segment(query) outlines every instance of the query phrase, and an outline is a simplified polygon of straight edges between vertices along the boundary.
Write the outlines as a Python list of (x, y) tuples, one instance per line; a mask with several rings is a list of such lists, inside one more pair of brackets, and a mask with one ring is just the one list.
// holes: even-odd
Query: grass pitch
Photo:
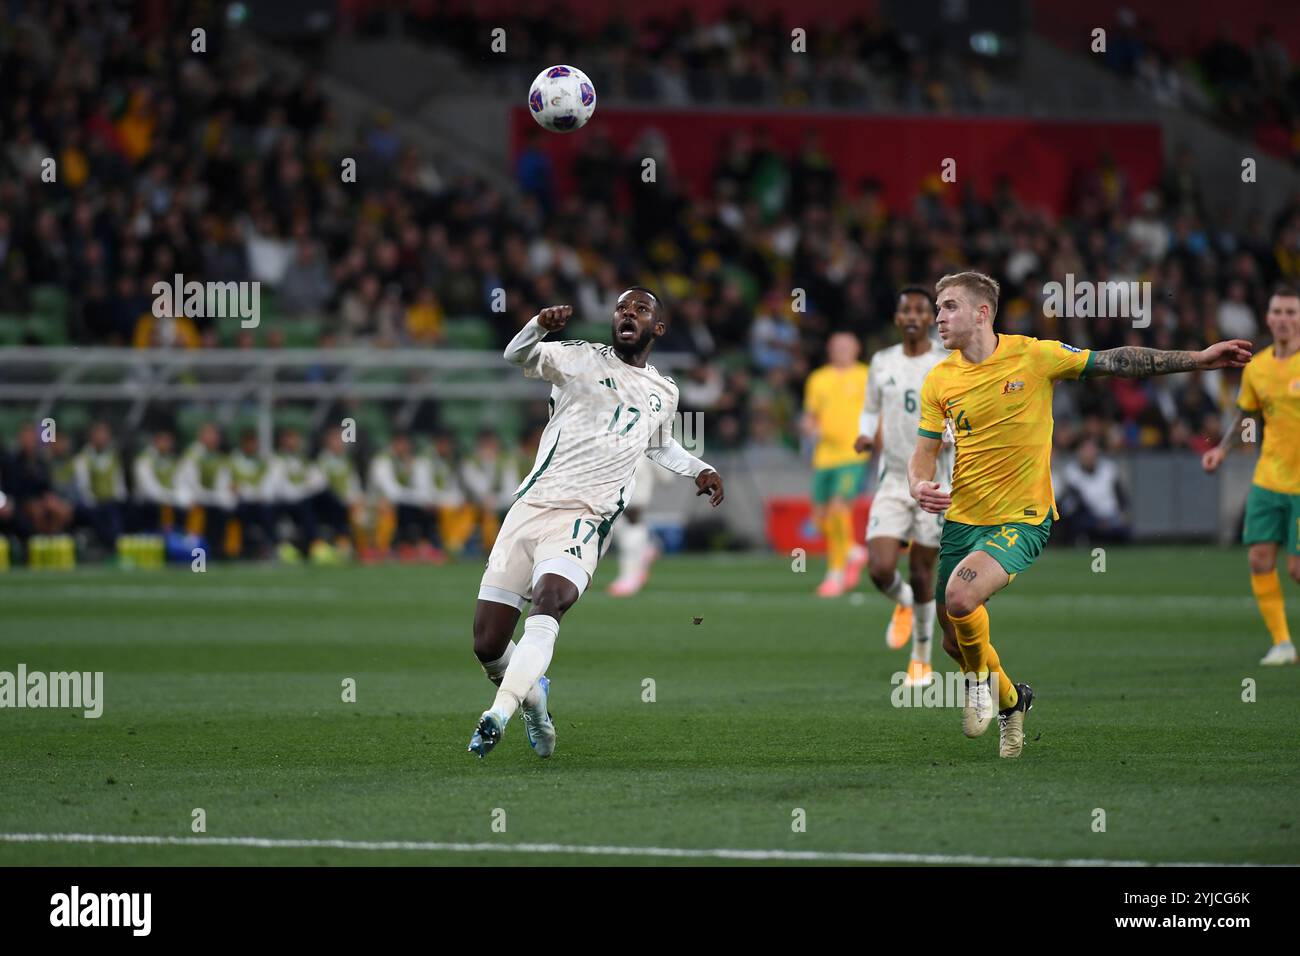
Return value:
[[(1050, 547), (1038, 563), (990, 603), (994, 639), (1009, 674), (1037, 689), (1022, 760), (999, 761), (996, 726), (975, 742), (962, 737), (958, 710), (892, 707), (890, 676), (906, 667), (906, 653), (886, 650), (882, 634), (891, 608), (865, 584), (858, 597), (825, 602), (812, 596), (821, 566), (799, 575), (779, 558), (684, 558), (661, 561), (641, 596), (619, 601), (602, 594), (612, 569), (565, 619), (551, 673), (559, 742), (555, 758), (536, 759), (516, 718), (495, 753), (481, 763), (464, 748), (493, 691), (471, 654), (470, 626), (480, 567), (476, 562), (447, 567), (302, 568), (230, 567), (131, 574), (105, 569), (0, 575), (0, 669), (104, 671), (105, 706), (98, 721), (69, 710), (0, 710), (0, 834), (91, 834), (191, 838), (192, 811), (204, 809), (207, 837), (881, 853), (1146, 861), (1299, 862), (1300, 668), (1259, 668), (1268, 641), (1250, 594), (1243, 550), (1110, 548), (1106, 573), (1092, 573), (1090, 553)], [(0, 838), (0, 864), (512, 864), (690, 862), (645, 856), (591, 856), (553, 850), (369, 850), (320, 847), (16, 843)], [(343, 679), (356, 680), (356, 703), (342, 701)], [(1255, 702), (1242, 701), (1246, 678), (1256, 681)], [(796, 808), (806, 815), (806, 832), (792, 832)], [(1093, 832), (1097, 809), (1105, 810), (1105, 832)], [(1294, 622), (1300, 593), (1287, 587)]]

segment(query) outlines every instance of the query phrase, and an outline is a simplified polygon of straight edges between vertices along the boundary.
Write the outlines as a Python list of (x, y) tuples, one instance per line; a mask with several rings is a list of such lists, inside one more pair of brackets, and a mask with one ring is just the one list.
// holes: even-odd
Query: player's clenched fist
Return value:
[(569, 305), (561, 305), (543, 308), (536, 317), (540, 325), (548, 331), (555, 331), (563, 328), (573, 313), (573, 308)]
[(723, 482), (717, 472), (711, 469), (706, 469), (697, 475), (695, 481), (697, 488), (697, 497), (701, 495), (709, 495), (710, 504), (715, 507), (722, 503), (724, 496)]
[(1224, 459), (1225, 455), (1225, 449), (1221, 447), (1216, 447), (1208, 450), (1202, 455), (1202, 463), (1203, 469), (1207, 472), (1213, 473), (1220, 465)]
[(939, 483), (931, 481), (921, 481), (914, 484), (911, 489), (912, 497), (921, 505), (922, 509), (930, 513), (939, 514), (945, 511), (951, 504), (951, 495), (941, 489)]

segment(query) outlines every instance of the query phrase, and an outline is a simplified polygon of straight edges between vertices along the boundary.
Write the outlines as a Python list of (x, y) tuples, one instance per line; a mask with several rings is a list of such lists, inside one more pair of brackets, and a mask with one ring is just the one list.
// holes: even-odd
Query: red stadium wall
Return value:
[(1059, 212), (1066, 208), (1079, 172), (1092, 169), (1107, 152), (1126, 173), (1133, 197), (1159, 181), (1163, 164), (1161, 131), (1155, 123), (1052, 122), (1022, 119), (980, 119), (945, 117), (691, 112), (600, 108), (589, 126), (571, 135), (542, 132), (523, 105), (512, 111), (512, 155), (517, 157), (532, 132), (541, 134), (538, 142), (554, 163), (558, 187), (564, 195), (572, 188), (571, 163), (583, 138), (598, 124), (621, 150), (629, 149), (643, 131), (654, 127), (666, 137), (674, 167), (692, 196), (706, 193), (729, 133), (763, 126), (778, 149), (790, 155), (801, 145), (806, 129), (815, 128), (843, 183), (853, 193), (863, 177), (874, 177), (883, 184), (885, 201), (892, 210), (908, 209), (926, 180), (937, 180), (943, 158), (955, 158), (957, 183), (946, 187), (955, 202), (968, 182), (980, 197), (987, 197), (1000, 177), (1010, 177), (1020, 200)]
[[(826, 550), (826, 540), (812, 524), (812, 502), (809, 496), (782, 496), (770, 498), (765, 501), (765, 526), (768, 545), (777, 553), (790, 554), (795, 548), (802, 548), (809, 554), (824, 554)], [(852, 504), (853, 542), (864, 542), (870, 513), (871, 498), (858, 497)]]
[(1033, 3), (1033, 26), (1062, 47), (1082, 53), (1089, 50), (1092, 30), (1099, 27), (1109, 29), (1115, 25), (1119, 11), (1125, 7), (1148, 24), (1157, 44), (1182, 54), (1198, 54), (1224, 29), (1233, 40), (1249, 49), (1255, 44), (1257, 28), (1263, 24), (1271, 25), (1277, 37), (1286, 47), (1293, 58), (1300, 58), (1300, 4), (1290, 0), (1234, 0), (1231, 5), (1212, 3), (1189, 3), (1184, 0), (1093, 0), (1086, 4), (1053, 3), (1048, 0)]
[[(534, 0), (410, 0), (400, 6), (414, 15), (429, 14), (438, 9), (472, 11), (479, 17), (528, 15), (534, 16), (554, 11), (571, 13), (577, 23), (588, 32), (600, 30), (616, 14), (634, 23), (642, 23), (652, 18), (671, 18), (688, 8), (698, 24), (723, 20), (729, 8), (736, 6), (736, 0), (666, 0), (652, 4), (629, 4), (624, 0), (571, 0), (567, 3), (545, 3)], [(839, 22), (875, 15), (880, 5), (879, 0), (802, 0), (795, 5), (789, 0), (746, 0), (743, 6), (746, 13), (766, 18), (777, 13), (785, 23), (799, 21), (806, 23)], [(344, 23), (366, 13), (391, 7), (387, 0), (339, 0), (338, 9)]]

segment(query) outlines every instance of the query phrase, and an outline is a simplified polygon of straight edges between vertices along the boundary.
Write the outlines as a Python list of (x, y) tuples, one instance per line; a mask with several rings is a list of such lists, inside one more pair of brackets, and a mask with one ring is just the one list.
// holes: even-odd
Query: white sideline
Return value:
[(219, 846), (273, 849), (338, 849), (342, 850), (468, 853), (491, 852), (537, 854), (743, 860), (748, 861), (832, 862), (933, 865), (1111, 867), (1241, 867), (1262, 865), (1245, 863), (1127, 861), (1099, 859), (1068, 859), (1060, 860), (1019, 857), (872, 852), (805, 851), (599, 846), (540, 843), (469, 843), (402, 841), (358, 841), (334, 839), (281, 839), (256, 837), (174, 836), (86, 834), (0, 833), (0, 843), (68, 843), (164, 846)]

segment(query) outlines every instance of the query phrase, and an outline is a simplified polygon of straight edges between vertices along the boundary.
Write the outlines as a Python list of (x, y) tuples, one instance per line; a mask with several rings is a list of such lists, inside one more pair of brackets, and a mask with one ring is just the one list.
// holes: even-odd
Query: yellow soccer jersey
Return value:
[(815, 417), (818, 434), (818, 441), (814, 451), (812, 463), (815, 469), (831, 468), (866, 460), (866, 455), (855, 452), (853, 446), (858, 435), (859, 418), (864, 399), (868, 376), (868, 365), (857, 362), (841, 370), (828, 364), (816, 370), (808, 378), (805, 388), (804, 408)]
[(1300, 494), (1300, 351), (1283, 360), (1275, 357), (1273, 345), (1254, 356), (1244, 369), (1238, 403), (1246, 414), (1257, 414), (1262, 411), (1264, 423), (1262, 447), (1254, 474), (1254, 483), (1267, 490), (1289, 495)]
[(1049, 516), (1057, 518), (1051, 480), (1052, 414), (1052, 386), (1056, 380), (1082, 378), (1092, 361), (1092, 353), (1055, 341), (1000, 333), (995, 351), (984, 361), (973, 365), (956, 350), (929, 372), (922, 386), (919, 435), (939, 439), (947, 425), (955, 437), (956, 456), (952, 488), (952, 503), (945, 516), (949, 520), (975, 525), (1011, 523), (1040, 524)]

